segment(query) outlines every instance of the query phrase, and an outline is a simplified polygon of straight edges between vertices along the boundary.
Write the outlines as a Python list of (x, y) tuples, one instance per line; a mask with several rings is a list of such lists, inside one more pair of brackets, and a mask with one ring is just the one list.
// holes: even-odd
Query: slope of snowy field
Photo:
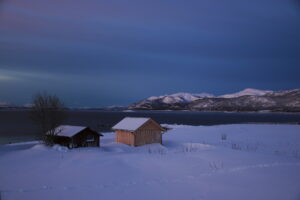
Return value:
[(45, 147), (37, 142), (0, 146), (0, 188), (1, 200), (36, 199), (50, 200), (68, 199), (72, 200), (87, 199), (91, 200), (95, 199), (158, 200), (162, 199), (229, 200), (239, 199), (248, 200), (300, 200), (300, 125), (240, 125), (199, 126), (167, 125), (172, 129), (163, 135), (164, 145), (155, 144), (138, 147), (133, 147), (114, 143), (114, 133), (106, 133), (102, 139), (100, 148), (82, 148), (69, 150), (63, 147), (56, 146), (52, 148)]

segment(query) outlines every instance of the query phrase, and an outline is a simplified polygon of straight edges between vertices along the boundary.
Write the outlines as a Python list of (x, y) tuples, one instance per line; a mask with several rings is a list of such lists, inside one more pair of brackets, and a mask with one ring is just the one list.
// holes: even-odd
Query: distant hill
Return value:
[(261, 90), (249, 88), (248, 88), (246, 89), (245, 89), (239, 92), (231, 94), (227, 94), (219, 96), (219, 97), (226, 98), (231, 98), (243, 96), (249, 95), (254, 96), (262, 96), (268, 93), (272, 93), (274, 91), (268, 90)]
[(6, 102), (1, 102), (0, 100), (0, 108), (3, 107), (9, 107), (10, 105), (10, 103)]
[(227, 94), (219, 96), (215, 96), (210, 94), (204, 93), (198, 94), (182, 93), (178, 93), (174, 94), (155, 97), (150, 97), (134, 104), (129, 106), (128, 109), (135, 110), (182, 110), (205, 111), (261, 111), (284, 112), (300, 112), (300, 89), (280, 91), (261, 90), (253, 89), (249, 88), (233, 94)]

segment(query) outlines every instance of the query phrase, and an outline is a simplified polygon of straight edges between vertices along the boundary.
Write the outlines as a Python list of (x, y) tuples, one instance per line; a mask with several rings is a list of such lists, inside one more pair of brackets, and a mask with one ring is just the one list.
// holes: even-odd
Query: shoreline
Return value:
[[(177, 126), (196, 127), (206, 127), (221, 126), (240, 125), (288, 125), (296, 125), (300, 126), (300, 124), (298, 123), (294, 123), (290, 122), (290, 123), (266, 122), (249, 122), (245, 123), (241, 123), (223, 124), (205, 125), (194, 125), (174, 123), (172, 124), (160, 124), (163, 126), (168, 127)], [(14, 137), (10, 137), (4, 138), (6, 137), (0, 137), (0, 147), (6, 145), (12, 145), (22, 143), (26, 143), (31, 142), (40, 141), (38, 137), (35, 135), (31, 135), (33, 136), (29, 136), (17, 137), (19, 136)], [(102, 131), (102, 133), (109, 133), (114, 131)], [(8, 142), (3, 142), (6, 141)]]
[[(182, 112), (201, 113), (218, 113), (241, 114), (245, 113), (246, 114), (290, 114), (300, 114), (300, 112), (294, 112), (274, 111), (267, 110), (255, 111), (212, 111), (208, 111), (188, 110), (142, 110), (138, 109), (134, 110), (112, 110), (96, 109), (98, 108), (92, 109), (82, 109), (78, 108), (72, 109), (74, 108), (70, 109), (67, 109), (66, 112), (109, 112), (113, 113), (120, 112), (126, 113), (151, 112), (169, 112)], [(22, 108), (18, 109), (0, 109), (0, 112), (17, 112), (19, 111), (21, 112), (28, 111), (29, 113), (30, 109)]]

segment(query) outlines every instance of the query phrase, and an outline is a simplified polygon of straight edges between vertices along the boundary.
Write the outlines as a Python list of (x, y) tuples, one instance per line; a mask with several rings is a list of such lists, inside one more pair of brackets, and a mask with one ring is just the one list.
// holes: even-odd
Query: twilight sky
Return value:
[(0, 102), (10, 102), (16, 104), (30, 103), (33, 94), (39, 91), (46, 91), (56, 94), (62, 98), (68, 106), (93, 106), (126, 105), (149, 96), (185, 92), (197, 93), (206, 92), (216, 95), (235, 92), (248, 87), (260, 89), (278, 90), (300, 88), (300, 0), (147, 0), (108, 0), (0, 0)]

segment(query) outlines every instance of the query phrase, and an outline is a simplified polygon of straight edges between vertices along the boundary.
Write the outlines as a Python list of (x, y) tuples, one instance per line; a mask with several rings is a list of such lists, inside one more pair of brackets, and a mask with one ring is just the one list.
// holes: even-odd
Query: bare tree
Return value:
[(64, 122), (66, 118), (66, 114), (64, 105), (59, 98), (55, 95), (50, 95), (45, 92), (41, 93), (38, 93), (34, 96), (33, 101), (33, 105), (31, 111), (31, 118), (37, 125), (43, 136), (43, 140), (46, 145), (53, 145), (54, 139), (54, 137), (57, 133), (56, 127), (60, 125)]

